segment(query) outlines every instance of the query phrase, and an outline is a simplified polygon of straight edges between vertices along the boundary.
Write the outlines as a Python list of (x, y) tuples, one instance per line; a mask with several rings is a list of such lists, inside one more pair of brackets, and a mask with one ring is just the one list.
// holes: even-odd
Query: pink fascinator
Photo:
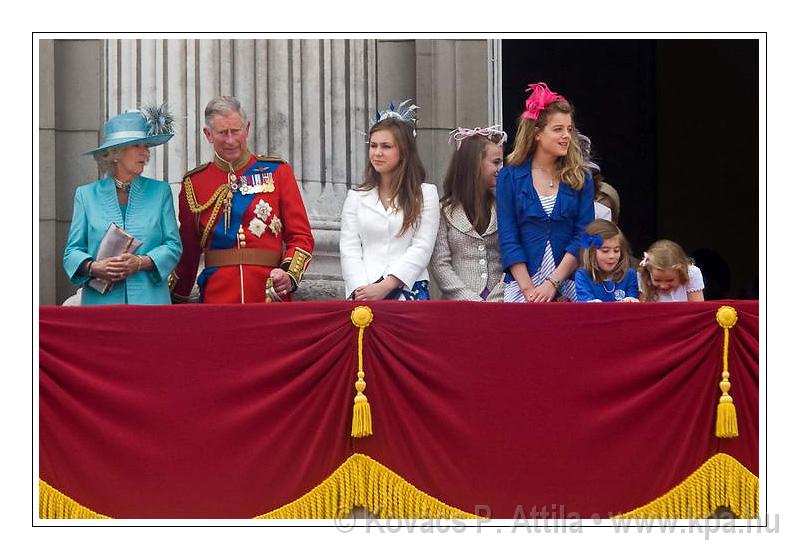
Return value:
[(533, 120), (538, 120), (540, 114), (543, 109), (552, 102), (566, 99), (557, 93), (552, 92), (544, 82), (540, 82), (535, 84), (530, 84), (526, 92), (530, 91), (531, 93), (525, 102), (525, 111), (522, 116), (526, 119)]

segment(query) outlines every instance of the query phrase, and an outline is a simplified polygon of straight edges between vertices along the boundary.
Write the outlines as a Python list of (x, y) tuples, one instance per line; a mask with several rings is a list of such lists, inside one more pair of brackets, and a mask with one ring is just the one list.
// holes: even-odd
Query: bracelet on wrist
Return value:
[(137, 272), (141, 271), (143, 259), (141, 256), (137, 255), (138, 262), (137, 265)]
[(87, 268), (87, 274), (89, 277), (93, 277), (92, 272), (92, 265), (93, 265), (95, 261), (90, 259)]
[(562, 282), (562, 281), (559, 280), (552, 276), (549, 276), (545, 279), (549, 282), (555, 287), (557, 293), (558, 291), (559, 293)]

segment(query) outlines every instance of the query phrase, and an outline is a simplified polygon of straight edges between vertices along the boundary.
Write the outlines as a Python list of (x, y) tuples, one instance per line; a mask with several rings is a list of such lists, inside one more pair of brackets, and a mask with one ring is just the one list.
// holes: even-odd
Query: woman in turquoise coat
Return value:
[[(149, 158), (149, 149), (167, 142), (173, 135), (170, 116), (163, 112), (163, 108), (130, 111), (111, 118), (104, 124), (104, 143), (86, 153), (94, 156), (104, 177), (98, 181), (78, 187), (75, 194), (73, 217), (65, 249), (63, 262), (66, 273), (73, 283), (82, 287), (81, 305), (114, 304), (170, 304), (168, 279), (179, 259), (182, 249), (169, 183), (140, 176)], [(135, 251), (97, 260), (98, 247), (112, 222), (143, 243)], [(88, 283), (93, 277), (113, 283), (104, 295)]]

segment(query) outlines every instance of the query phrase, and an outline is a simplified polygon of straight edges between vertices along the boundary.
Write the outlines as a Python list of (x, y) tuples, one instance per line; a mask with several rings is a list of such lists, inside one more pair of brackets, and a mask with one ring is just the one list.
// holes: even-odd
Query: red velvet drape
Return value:
[[(456, 508), (493, 517), (591, 515), (604, 517), (632, 510), (666, 493), (716, 452), (727, 452), (758, 475), (758, 301), (653, 304), (477, 304), (462, 302), (379, 302), (371, 305), (375, 318), (365, 335), (364, 366), (375, 434), (363, 439), (350, 439), (357, 332), (350, 319), (351, 301), (240, 306), (195, 305), (151, 307), (40, 308), (40, 478), (93, 511), (120, 518), (248, 518), (271, 511), (307, 493), (354, 452), (367, 454), (425, 492)], [(740, 437), (721, 441), (713, 435), (722, 361), (723, 332), (714, 317), (721, 303), (735, 306), (740, 320), (732, 330), (729, 364)]]

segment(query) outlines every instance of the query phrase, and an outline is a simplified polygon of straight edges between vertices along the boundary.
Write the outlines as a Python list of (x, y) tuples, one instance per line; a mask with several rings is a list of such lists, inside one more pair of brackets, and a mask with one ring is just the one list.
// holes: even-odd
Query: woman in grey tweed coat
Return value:
[(452, 156), (445, 179), (438, 233), (430, 264), (430, 271), (441, 291), (444, 299), (457, 300), (502, 302), (504, 286), (498, 239), (494, 189), (497, 175), (503, 164), (502, 145), (507, 135), (496, 126), (492, 127), (469, 129), (460, 128), (451, 132), (451, 140), (455, 140), (457, 148)]

